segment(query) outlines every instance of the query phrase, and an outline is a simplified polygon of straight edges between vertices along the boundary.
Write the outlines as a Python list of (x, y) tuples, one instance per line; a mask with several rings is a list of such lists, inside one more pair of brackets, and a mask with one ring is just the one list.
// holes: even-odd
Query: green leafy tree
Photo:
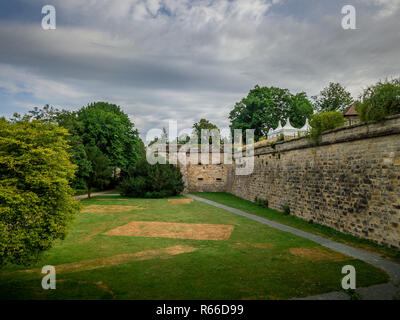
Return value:
[[(202, 143), (201, 142), (201, 131), (204, 130), (209, 130), (209, 131), (213, 130), (217, 130), (219, 134), (218, 135), (220, 134), (220, 131), (218, 127), (214, 124), (209, 121), (209, 120), (203, 118), (198, 122), (193, 124), (193, 132), (194, 136), (198, 138), (198, 144)], [(211, 145), (212, 141), (212, 136), (210, 136), (209, 138), (209, 142)]]
[(354, 102), (354, 101), (350, 93), (339, 83), (332, 83), (332, 82), (320, 92), (319, 96), (313, 96), (312, 98), (314, 101), (314, 108), (318, 113), (322, 112), (337, 111), (343, 111), (350, 105)]
[(305, 93), (292, 94), (288, 89), (284, 89), (273, 87), (262, 87), (257, 86), (249, 92), (247, 97), (238, 102), (230, 113), (229, 118), (231, 123), (230, 127), (233, 135), (233, 129), (239, 129), (243, 130), (243, 136), (245, 139), (245, 134), (244, 130), (249, 129), (255, 129), (254, 135), (255, 141), (259, 141), (261, 137), (265, 137), (270, 129), (277, 127), (280, 120), (283, 126), (287, 118), (290, 118), (291, 124), (297, 127), (302, 127), (313, 112), (313, 108)]
[[(67, 129), (70, 134), (67, 137), (69, 147), (68, 150), (71, 155), (71, 160), (77, 167), (74, 178), (71, 183), (71, 186), (75, 189), (87, 189), (86, 182), (91, 170), (91, 165), (88, 160), (82, 138), (80, 135), (80, 124), (77, 117), (77, 113), (75, 112), (64, 110), (60, 110), (50, 106), (48, 104), (41, 108), (35, 107), (22, 117), (25, 121), (38, 120), (47, 123), (53, 123)], [(16, 118), (21, 119), (20, 115), (16, 115)]]
[(110, 164), (110, 162), (106, 155), (103, 154), (97, 146), (86, 146), (86, 153), (89, 161), (91, 165), (91, 169), (89, 174), (86, 179), (87, 188), (88, 192), (88, 198), (92, 197), (91, 196), (91, 191), (93, 187), (99, 188), (101, 189), (108, 185), (111, 179), (113, 173), (113, 169)]
[(396, 114), (400, 114), (400, 78), (392, 80), (380, 81), (376, 84), (367, 88), (360, 96), (361, 102), (356, 105), (356, 109), (362, 122), (375, 121), (382, 121), (385, 117)]
[(31, 121), (21, 120), (10, 122), (0, 119), (0, 266), (8, 263), (27, 264), (35, 261), (41, 252), (50, 248), (56, 239), (63, 239), (67, 232), (69, 223), (80, 208), (79, 202), (74, 201), (72, 197), (73, 191), (69, 184), (74, 175), (75, 167), (70, 160), (67, 139), (68, 131), (52, 123), (45, 123), (35, 120)]
[(79, 132), (85, 146), (92, 145), (96, 145), (100, 150), (110, 161), (111, 165), (114, 169), (119, 168), (123, 171), (127, 170), (129, 166), (139, 159), (140, 155), (144, 148), (143, 143), (139, 137), (137, 131), (127, 115), (123, 113), (120, 107), (116, 105), (103, 102), (98, 102), (89, 105), (79, 110), (77, 114), (80, 125)]

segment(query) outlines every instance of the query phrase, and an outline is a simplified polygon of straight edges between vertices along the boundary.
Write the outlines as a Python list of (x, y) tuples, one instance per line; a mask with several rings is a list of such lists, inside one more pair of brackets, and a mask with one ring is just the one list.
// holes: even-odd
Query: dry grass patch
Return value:
[(273, 244), (271, 243), (254, 243), (250, 244), (252, 247), (259, 248), (269, 248), (273, 247)]
[(144, 209), (138, 206), (120, 205), (90, 205), (84, 207), (81, 212), (86, 213), (105, 213), (120, 212), (124, 212), (134, 210), (139, 210)]
[(314, 262), (323, 261), (332, 261), (336, 262), (348, 260), (353, 258), (351, 258), (338, 252), (333, 251), (327, 248), (321, 247), (314, 247), (310, 248), (290, 248), (289, 250), (291, 254), (310, 260)]
[(188, 199), (190, 198), (186, 199), (168, 199), (168, 202), (174, 204), (189, 204), (194, 200), (193, 199)]
[[(126, 254), (121, 254), (103, 258), (84, 260), (76, 262), (58, 265), (55, 266), (57, 274), (70, 273), (93, 270), (96, 269), (118, 265), (132, 261), (140, 261), (154, 259), (166, 259), (179, 254), (192, 252), (198, 249), (196, 248), (184, 245), (179, 245), (160, 249), (141, 251), (136, 253)], [(41, 269), (31, 269), (27, 270), (20, 270), (10, 273), (36, 273), (41, 274)]]
[(229, 225), (201, 224), (183, 223), (154, 222), (134, 221), (133, 222), (106, 232), (105, 235), (124, 236), (151, 237), (164, 238), (194, 239), (195, 240), (228, 240), (235, 226)]

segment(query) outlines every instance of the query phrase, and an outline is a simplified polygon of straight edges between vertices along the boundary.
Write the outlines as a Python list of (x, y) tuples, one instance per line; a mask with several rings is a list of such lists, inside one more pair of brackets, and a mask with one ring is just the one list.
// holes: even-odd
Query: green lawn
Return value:
[[(42, 274), (36, 273), (17, 272), (29, 268), (20, 266), (9, 266), (0, 273), (0, 299), (287, 299), (312, 295), (340, 289), (342, 267), (350, 263), (357, 269), (357, 287), (386, 282), (388, 278), (384, 272), (361, 261), (343, 256), (310, 241), (269, 227), (254, 221), (197, 201), (187, 204), (173, 204), (164, 199), (125, 199), (121, 197), (97, 197), (81, 201), (85, 205), (130, 205), (143, 208), (120, 212), (81, 212), (77, 217), (66, 240), (58, 242), (53, 248), (44, 254), (40, 261), (29, 269), (40, 268), (45, 265), (58, 265), (94, 259), (100, 259), (123, 254), (132, 254), (145, 251), (150, 252), (179, 245), (191, 248), (195, 251), (168, 256), (152, 256), (145, 260), (138, 259), (91, 270), (76, 270), (57, 273), (57, 290), (42, 290), (41, 285)], [(104, 235), (104, 233), (132, 221), (147, 221), (231, 225), (235, 227), (228, 240), (197, 240)], [(292, 252), (318, 252), (320, 256), (302, 256)]]
[(243, 199), (231, 194), (219, 192), (215, 193), (206, 193), (194, 192), (191, 194), (213, 201), (257, 215), (283, 224), (328, 238), (349, 245), (372, 252), (390, 260), (400, 263), (400, 251), (379, 245), (373, 242), (340, 232), (331, 228), (314, 223), (309, 222), (294, 216), (286, 216), (281, 212), (268, 208), (264, 208), (250, 201)]

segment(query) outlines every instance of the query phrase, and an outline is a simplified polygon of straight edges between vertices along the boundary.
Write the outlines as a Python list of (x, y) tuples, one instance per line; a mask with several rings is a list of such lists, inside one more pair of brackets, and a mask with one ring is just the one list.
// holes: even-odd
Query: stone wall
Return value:
[(253, 173), (248, 176), (233, 176), (231, 188), (226, 190), (240, 197), (253, 201), (257, 197), (268, 199), (271, 208), (281, 210), (283, 204), (288, 204), (293, 215), (325, 225), (346, 233), (371, 240), (384, 245), (399, 249), (400, 245), (400, 116), (394, 116), (383, 123), (366, 125), (359, 125), (333, 130), (323, 134), (319, 146), (314, 146), (306, 137), (276, 144), (274, 149), (267, 145), (259, 146), (255, 151), (255, 165)]
[(284, 204), (288, 204), (293, 215), (363, 238), (371, 240), (383, 245), (399, 249), (400, 245), (400, 116), (395, 116), (382, 123), (374, 124), (360, 124), (334, 130), (324, 133), (318, 146), (305, 137), (277, 143), (272, 148), (270, 143), (264, 142), (258, 143), (255, 148), (254, 170), (252, 174), (247, 176), (235, 175), (234, 165), (224, 163), (222, 155), (220, 162), (215, 164), (199, 164), (196, 160), (181, 168), (186, 185), (186, 191), (214, 192), (223, 191), (232, 193), (242, 198), (254, 201), (255, 197), (268, 199), (270, 208), (281, 210)]
[[(200, 155), (200, 150), (194, 149), (192, 150), (198, 154), (193, 156), (188, 150), (185, 155), (184, 151), (182, 160), (182, 152), (179, 156), (175, 156), (174, 159), (181, 159), (179, 160), (174, 160), (179, 163), (185, 186), (184, 192), (225, 192), (231, 189), (233, 181), (233, 175), (231, 171), (233, 167), (232, 162), (225, 163), (224, 155), (222, 152), (218, 153), (210, 153), (204, 156)], [(173, 158), (171, 157), (168, 148), (166, 154), (159, 154), (167, 159)], [(180, 153), (181, 146), (177, 146)]]

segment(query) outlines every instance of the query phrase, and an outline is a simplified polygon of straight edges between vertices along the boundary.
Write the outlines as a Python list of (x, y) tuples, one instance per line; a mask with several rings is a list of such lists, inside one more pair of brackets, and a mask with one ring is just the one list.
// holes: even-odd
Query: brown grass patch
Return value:
[(120, 212), (124, 212), (134, 210), (140, 210), (144, 208), (142, 208), (137, 206), (119, 205), (90, 205), (84, 207), (81, 212), (86, 213), (105, 213)]
[(271, 243), (254, 243), (249, 245), (253, 246), (251, 247), (260, 248), (269, 248), (273, 247), (273, 244)]
[(189, 204), (194, 200), (192, 199), (168, 199), (168, 203), (169, 202), (173, 204)]
[(169, 238), (189, 239), (202, 240), (228, 240), (235, 226), (229, 225), (199, 224), (183, 223), (152, 222), (138, 221), (133, 221), (133, 222), (106, 232), (105, 235), (128, 236), (146, 237)]
[(289, 250), (291, 254), (316, 262), (325, 260), (329, 261), (333, 261), (337, 262), (352, 259), (352, 258), (338, 252), (336, 252), (327, 248), (321, 247), (313, 247), (311, 248), (290, 248)]
[[(160, 249), (141, 251), (136, 253), (126, 254), (121, 254), (103, 258), (84, 260), (76, 262), (58, 265), (55, 266), (57, 274), (79, 272), (92, 270), (111, 266), (118, 265), (132, 261), (140, 261), (154, 259), (166, 259), (179, 254), (192, 252), (198, 249), (196, 248), (184, 245), (179, 245)], [(36, 273), (41, 274), (41, 269), (30, 269), (28, 270), (22, 270), (11, 272), (9, 273)]]

